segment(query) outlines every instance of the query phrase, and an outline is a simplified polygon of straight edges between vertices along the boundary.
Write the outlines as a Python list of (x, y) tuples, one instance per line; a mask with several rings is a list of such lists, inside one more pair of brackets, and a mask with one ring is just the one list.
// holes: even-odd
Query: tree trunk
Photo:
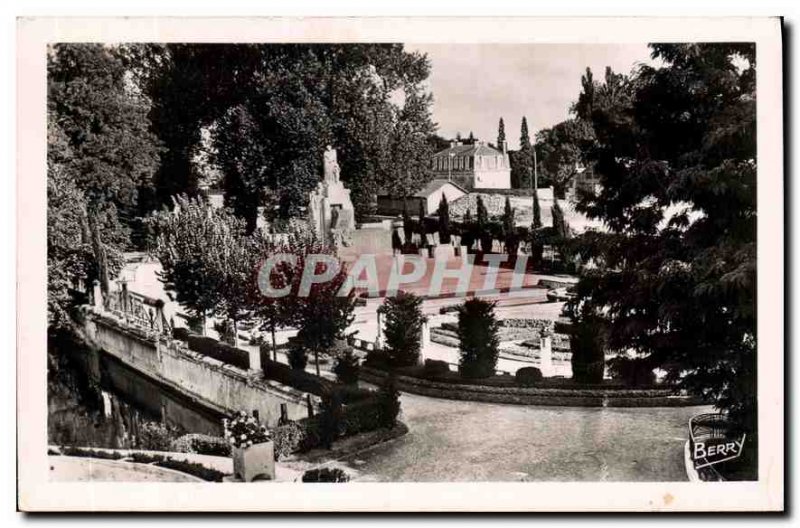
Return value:
[(319, 353), (318, 348), (314, 350), (315, 361), (316, 373), (318, 377), (321, 377), (320, 371), (319, 358)]
[(233, 347), (238, 348), (239, 344), (238, 333), (237, 322), (234, 318), (230, 321), (232, 322), (232, 326), (233, 334), (232, 343)]
[(271, 328), (272, 347), (273, 355), (273, 360), (277, 362), (277, 348), (276, 344), (275, 325), (273, 324), (272, 323)]

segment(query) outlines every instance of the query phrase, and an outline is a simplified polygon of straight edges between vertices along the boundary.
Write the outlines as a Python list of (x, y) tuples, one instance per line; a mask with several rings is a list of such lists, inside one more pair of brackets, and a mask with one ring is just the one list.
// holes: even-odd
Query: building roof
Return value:
[(502, 152), (486, 145), (482, 143), (470, 144), (454, 145), (448, 148), (435, 153), (434, 157), (444, 156), (449, 157), (451, 153), (456, 156), (473, 156), (480, 155), (485, 156), (502, 155)]
[(413, 195), (415, 197), (426, 198), (438, 190), (445, 185), (449, 184), (463, 192), (464, 194), (468, 194), (467, 190), (453, 182), (445, 179), (434, 179), (429, 182), (420, 190)]

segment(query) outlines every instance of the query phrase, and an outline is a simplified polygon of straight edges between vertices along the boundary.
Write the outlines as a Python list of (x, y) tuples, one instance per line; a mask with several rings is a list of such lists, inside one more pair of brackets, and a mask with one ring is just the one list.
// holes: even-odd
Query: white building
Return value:
[(502, 153), (480, 141), (473, 144), (464, 145), (459, 142), (452, 142), (450, 147), (434, 154), (432, 160), (432, 169), (436, 179), (443, 179), (454, 182), (467, 189), (506, 189), (511, 187), (510, 176), (510, 164), (506, 144), (502, 146)]

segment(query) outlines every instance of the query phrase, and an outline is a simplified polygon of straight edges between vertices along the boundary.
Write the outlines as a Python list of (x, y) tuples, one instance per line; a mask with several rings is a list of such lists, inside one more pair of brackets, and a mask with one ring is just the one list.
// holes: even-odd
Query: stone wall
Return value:
[(155, 381), (214, 411), (228, 413), (240, 410), (258, 411), (261, 421), (271, 426), (276, 424), (280, 414), (280, 405), (286, 403), (290, 420), (306, 417), (305, 393), (263, 378), (261, 371), (246, 371), (192, 351), (179, 341), (156, 336), (138, 328), (129, 326), (112, 316), (89, 311), (84, 324), (85, 336), (91, 345), (118, 359), (128, 366)]

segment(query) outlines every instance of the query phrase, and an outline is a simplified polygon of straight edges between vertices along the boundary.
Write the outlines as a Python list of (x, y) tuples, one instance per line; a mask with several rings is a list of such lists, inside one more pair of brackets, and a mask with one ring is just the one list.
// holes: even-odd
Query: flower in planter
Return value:
[(225, 437), (231, 445), (237, 448), (244, 448), (269, 441), (271, 436), (266, 426), (260, 424), (254, 417), (243, 411), (239, 411), (233, 418), (223, 420), (224, 432)]

